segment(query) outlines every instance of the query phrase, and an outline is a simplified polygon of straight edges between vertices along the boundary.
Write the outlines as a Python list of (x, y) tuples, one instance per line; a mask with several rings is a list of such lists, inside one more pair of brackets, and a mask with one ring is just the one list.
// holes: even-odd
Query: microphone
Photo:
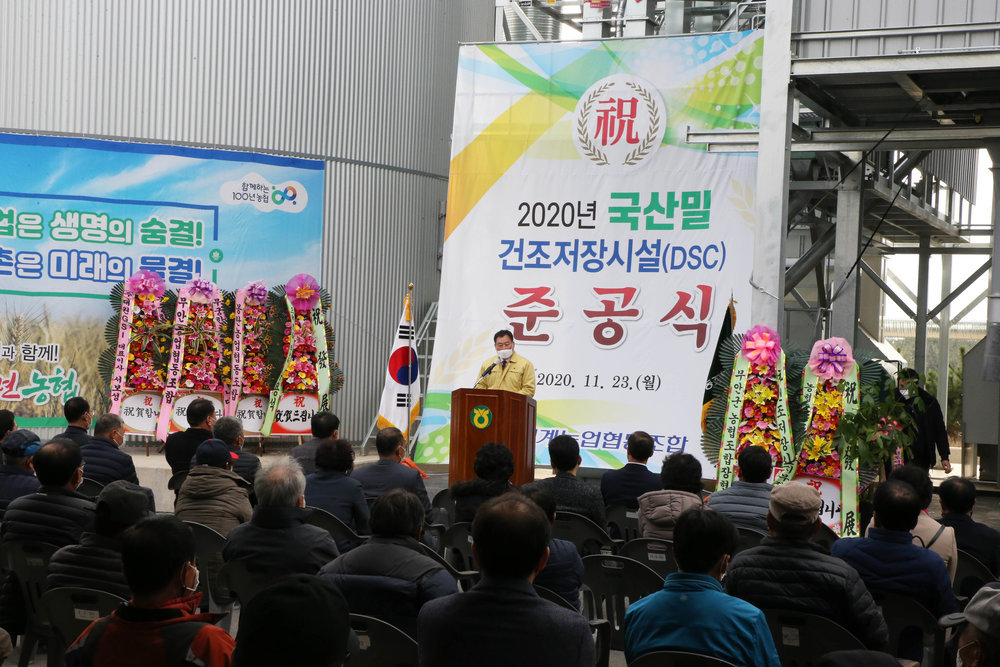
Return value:
[(482, 374), (473, 387), (474, 388), (478, 386), (486, 376), (490, 374), (493, 369), (500, 361), (494, 361)]

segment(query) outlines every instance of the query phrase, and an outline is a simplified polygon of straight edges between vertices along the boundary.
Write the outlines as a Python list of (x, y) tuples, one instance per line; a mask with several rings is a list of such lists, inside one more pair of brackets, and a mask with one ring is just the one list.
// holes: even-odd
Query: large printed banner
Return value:
[(73, 395), (86, 396), (97, 410), (106, 407), (108, 388), (100, 380), (96, 361), (106, 345), (102, 329), (112, 312), (107, 298), (111, 288), (143, 268), (160, 274), (174, 292), (199, 275), (232, 292), (256, 279), (271, 285), (282, 284), (297, 272), (320, 273), (324, 162), (237, 152), (54, 137), (0, 134), (0, 408), (14, 411), (20, 426), (62, 426), (62, 404)]
[(449, 455), (450, 391), (474, 385), (481, 362), (493, 354), (493, 332), (509, 327), (514, 333), (517, 352), (534, 362), (537, 373), (536, 462), (548, 464), (546, 443), (557, 434), (572, 433), (582, 445), (583, 466), (618, 467), (624, 462), (627, 434), (643, 429), (656, 437), (655, 467), (666, 453), (688, 451), (698, 456), (703, 393), (721, 324), (731, 299), (738, 313), (749, 312), (754, 218), (755, 156), (711, 154), (685, 141), (687, 130), (756, 128), (761, 82), (762, 32), (743, 33), (596, 42), (462, 46), (460, 56), (439, 316), (428, 391), (416, 456), (418, 462), (447, 462)]

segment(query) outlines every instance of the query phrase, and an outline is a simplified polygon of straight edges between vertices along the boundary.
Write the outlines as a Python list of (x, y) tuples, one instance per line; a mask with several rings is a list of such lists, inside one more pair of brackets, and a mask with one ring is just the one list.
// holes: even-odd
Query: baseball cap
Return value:
[(5, 454), (21, 458), (32, 456), (38, 450), (41, 445), (39, 436), (33, 432), (25, 429), (19, 429), (9, 433), (3, 440), (0, 446)]
[(818, 513), (821, 506), (821, 497), (819, 491), (808, 485), (793, 481), (774, 486), (771, 491), (769, 505), (769, 509), (772, 516), (779, 521), (805, 523), (814, 523), (818, 517)]
[(966, 620), (984, 634), (1000, 641), (1000, 583), (990, 583), (982, 587), (970, 600), (961, 614)]
[(127, 527), (150, 515), (149, 504), (149, 495), (136, 484), (123, 480), (115, 480), (105, 486), (97, 497), (96, 510), (97, 515), (111, 524), (120, 527)]
[(196, 449), (195, 458), (195, 465), (206, 465), (223, 468), (227, 463), (232, 461), (231, 453), (229, 448), (222, 440), (216, 439), (209, 439), (200, 444)]

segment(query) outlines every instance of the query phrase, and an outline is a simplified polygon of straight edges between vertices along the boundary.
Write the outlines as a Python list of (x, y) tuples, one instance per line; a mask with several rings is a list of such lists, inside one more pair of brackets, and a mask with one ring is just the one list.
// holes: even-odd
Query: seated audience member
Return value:
[(530, 483), (526, 487), (541, 489), (549, 493), (555, 500), (558, 512), (570, 512), (580, 514), (587, 517), (603, 529), (607, 531), (607, 522), (604, 502), (599, 489), (580, 480), (576, 475), (582, 461), (580, 456), (578, 443), (572, 436), (564, 434), (551, 439), (548, 448), (552, 469), (555, 474), (553, 477)]
[(870, 649), (881, 650), (888, 647), (888, 631), (885, 621), (856, 570), (842, 560), (826, 554), (822, 548), (808, 541), (823, 525), (818, 515), (821, 504), (820, 494), (816, 489), (798, 482), (789, 482), (773, 487), (766, 519), (771, 536), (764, 538), (759, 546), (742, 551), (733, 558), (727, 573), (724, 586), (727, 593), (740, 598), (759, 608), (806, 612), (826, 617), (845, 627)]
[(709, 655), (746, 667), (781, 666), (764, 613), (741, 599), (727, 595), (720, 583), (738, 543), (737, 531), (728, 517), (710, 510), (690, 509), (678, 516), (674, 529), (674, 554), (679, 570), (667, 576), (662, 590), (632, 603), (625, 614), (625, 657), (629, 662), (644, 654), (659, 650), (679, 650)]
[(149, 516), (148, 497), (145, 491), (137, 485), (123, 480), (116, 480), (106, 485), (97, 498), (94, 533), (84, 533), (79, 544), (64, 546), (53, 555), (49, 564), (47, 583), (48, 587), (72, 586), (102, 590), (119, 596), (127, 600), (132, 596), (122, 572), (121, 550), (123, 533), (139, 521)]
[[(335, 516), (359, 534), (369, 534), (369, 509), (360, 482), (349, 477), (355, 457), (353, 447), (346, 439), (322, 440), (316, 449), (315, 460), (316, 472), (306, 477), (305, 500), (307, 506), (320, 508)], [(342, 552), (351, 546), (338, 544)]]
[(288, 454), (299, 463), (305, 475), (310, 475), (316, 472), (315, 456), (320, 443), (331, 441), (339, 438), (339, 429), (340, 421), (338, 417), (329, 411), (323, 411), (315, 414), (311, 420), (311, 431), (313, 439), (295, 447)]
[(954, 581), (957, 565), (957, 544), (954, 529), (943, 525), (929, 516), (927, 511), (933, 496), (933, 484), (927, 470), (914, 464), (907, 464), (892, 471), (889, 478), (909, 483), (919, 495), (922, 510), (918, 515), (917, 524), (911, 532), (914, 544), (928, 549), (938, 554), (945, 563), (951, 581)]
[(226, 631), (214, 624), (225, 614), (213, 613), (196, 614), (201, 595), (195, 593), (198, 586), (199, 573), (195, 559), (195, 540), (190, 528), (173, 516), (163, 515), (142, 520), (123, 536), (122, 547), (123, 573), (134, 596), (110, 615), (93, 622), (67, 651), (66, 660), (68, 667), (123, 667), (135, 665), (154, 667), (171, 667), (183, 665), (230, 666), (235, 642)]
[(672, 540), (674, 524), (679, 516), (688, 509), (702, 506), (703, 502), (700, 493), (703, 487), (701, 479), (701, 464), (694, 456), (684, 453), (676, 453), (664, 458), (660, 476), (663, 490), (648, 492), (639, 497), (639, 529), (642, 536)]
[(322, 566), (334, 559), (339, 553), (333, 539), (326, 530), (306, 523), (306, 516), (303, 510), (305, 479), (297, 462), (289, 457), (281, 457), (262, 470), (256, 476), (254, 488), (258, 501), (250, 521), (234, 528), (230, 533), (223, 551), (223, 561), (246, 561), (274, 574), (316, 574)]
[(223, 442), (236, 457), (232, 464), (232, 470), (243, 478), (248, 484), (252, 485), (255, 476), (261, 466), (260, 459), (254, 454), (244, 450), (244, 432), (242, 422), (235, 417), (224, 416), (217, 419), (214, 424), (212, 430), (214, 438)]
[(706, 506), (729, 517), (737, 527), (748, 528), (763, 532), (768, 532), (768, 525), (765, 519), (767, 514), (772, 486), (766, 481), (771, 475), (773, 462), (767, 448), (759, 446), (747, 446), (738, 454), (738, 480), (728, 488), (714, 492), (706, 502)]
[(1000, 664), (1000, 583), (992, 582), (983, 586), (970, 600), (961, 614), (957, 614), (966, 624), (955, 641), (957, 664), (963, 667), (994, 667)]
[(17, 429), (14, 413), (8, 410), (0, 410), (0, 442), (11, 432)]
[(419, 498), (425, 510), (425, 521), (431, 518), (431, 505), (421, 473), (417, 470), (401, 463), (406, 456), (406, 440), (398, 429), (390, 427), (380, 430), (376, 436), (376, 448), (379, 460), (375, 463), (352, 470), (351, 477), (361, 483), (366, 498), (371, 499), (397, 488), (412, 492)]
[(93, 416), (89, 403), (85, 398), (77, 396), (67, 400), (63, 407), (64, 416), (68, 424), (65, 431), (52, 439), (68, 439), (80, 446), (86, 445), (90, 438), (88, 431), (90, 427)]
[(94, 436), (89, 439), (87, 443), (81, 446), (81, 452), (84, 462), (84, 477), (105, 485), (116, 480), (123, 480), (138, 485), (139, 483), (132, 457), (128, 454), (119, 450), (124, 440), (125, 426), (120, 416), (113, 414), (105, 414), (98, 419), (94, 428)]
[[(549, 556), (545, 567), (537, 574), (533, 583), (555, 592), (576, 608), (580, 609), (580, 589), (583, 582), (584, 566), (576, 546), (572, 542), (552, 537), (549, 542)], [(555, 500), (544, 490), (534, 488), (524, 490), (524, 495), (540, 506), (552, 526), (555, 520), (556, 512)]]
[(0, 468), (0, 510), (5, 510), (11, 501), (22, 496), (35, 492), (38, 488), (40, 483), (34, 474), (31, 464), (32, 457), (41, 445), (40, 439), (35, 433), (23, 429), (9, 432), (0, 444), (3, 454), (3, 464)]
[[(195, 452), (194, 463), (180, 489), (174, 505), (175, 515), (183, 521), (191, 521), (205, 525), (225, 537), (237, 526), (250, 520), (253, 510), (251, 506), (246, 481), (231, 469), (235, 456), (221, 440), (211, 439), (200, 444)], [(200, 565), (210, 583), (213, 600), (226, 602), (230, 595), (227, 587), (223, 585), (218, 575), (224, 563), (219, 555), (214, 553), (212, 558), (207, 558)]]
[(451, 487), (450, 493), (455, 505), (455, 522), (471, 522), (479, 506), (487, 499), (503, 494), (512, 488), (510, 479), (514, 471), (513, 453), (505, 445), (493, 442), (487, 442), (477, 451), (473, 466), (477, 478), (458, 482)]
[(595, 649), (588, 623), (581, 614), (540, 598), (531, 586), (535, 575), (545, 567), (550, 536), (549, 522), (538, 505), (518, 494), (508, 493), (485, 502), (480, 506), (472, 525), (473, 549), (483, 577), (470, 591), (430, 601), (421, 608), (418, 621), (419, 664), (424, 667), (456, 667), (470, 665), (481, 667), (505, 667), (516, 664), (521, 667), (564, 666), (592, 667), (595, 662)]
[(628, 462), (621, 468), (605, 472), (602, 477), (600, 487), (605, 506), (620, 502), (633, 509), (638, 506), (638, 497), (650, 491), (656, 491), (662, 488), (659, 476), (647, 468), (647, 462), (654, 452), (655, 446), (654, 438), (644, 431), (635, 431), (628, 436), (626, 453)]
[(319, 575), (337, 586), (345, 596), (352, 612), (365, 614), (390, 622), (410, 634), (415, 634), (417, 613), (422, 605), (430, 600), (458, 592), (455, 579), (441, 563), (425, 555), (418, 542), (424, 523), (423, 507), (415, 494), (397, 488), (379, 497), (371, 508), (372, 537), (364, 544), (340, 556), (322, 568)]
[(40, 485), (37, 492), (22, 496), (10, 502), (0, 524), (0, 537), (3, 541), (24, 540), (44, 542), (58, 546), (78, 543), (83, 532), (93, 530), (95, 503), (91, 500), (75, 491), (82, 479), (82, 459), (79, 446), (71, 440), (58, 438), (47, 442), (33, 454), (32, 463)]
[(913, 544), (910, 531), (916, 526), (921, 507), (920, 497), (910, 484), (891, 479), (877, 487), (874, 499), (874, 527), (869, 529), (867, 537), (843, 538), (836, 541), (831, 548), (831, 555), (842, 559), (856, 569), (869, 590), (875, 597), (882, 591), (901, 594), (910, 597), (924, 605), (937, 617), (954, 611), (956, 605), (949, 578), (943, 561), (937, 554)]
[(192, 459), (198, 446), (205, 441), (213, 438), (212, 429), (216, 419), (215, 406), (207, 399), (200, 398), (192, 401), (188, 406), (185, 417), (189, 425), (188, 429), (168, 435), (164, 445), (164, 454), (173, 474), (190, 469)]
[(950, 477), (943, 482), (938, 490), (942, 513), (940, 524), (953, 528), (958, 548), (968, 552), (990, 568), (995, 575), (1000, 574), (1000, 532), (982, 523), (973, 520), (972, 513), (975, 505), (976, 491), (975, 485), (967, 478)]
[(359, 650), (358, 640), (351, 630), (348, 605), (340, 591), (333, 585), (310, 576), (298, 574), (287, 577), (259, 592), (241, 611), (233, 662), (234, 667), (270, 667), (286, 664), (338, 667)]

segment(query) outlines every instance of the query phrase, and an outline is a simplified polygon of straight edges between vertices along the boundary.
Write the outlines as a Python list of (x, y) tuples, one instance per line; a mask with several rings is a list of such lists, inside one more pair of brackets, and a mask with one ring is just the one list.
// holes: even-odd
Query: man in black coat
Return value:
[(630, 508), (638, 508), (638, 497), (648, 492), (662, 489), (661, 477), (647, 468), (647, 462), (654, 452), (655, 446), (653, 438), (644, 431), (635, 431), (627, 437), (627, 463), (622, 468), (605, 472), (601, 479), (601, 492), (606, 506), (615, 503), (624, 503)]
[(205, 441), (213, 438), (212, 429), (216, 419), (215, 407), (210, 400), (198, 398), (194, 400), (187, 406), (186, 419), (190, 427), (186, 430), (170, 434), (166, 439), (164, 446), (164, 454), (173, 474), (190, 469), (191, 463), (198, 446)]
[(958, 548), (970, 553), (991, 569), (994, 575), (1000, 575), (1000, 532), (982, 523), (973, 520), (972, 515), (975, 504), (976, 488), (970, 479), (952, 477), (942, 482), (939, 491), (940, 502), (943, 515), (940, 520), (941, 525), (953, 527)]
[(330, 411), (322, 411), (315, 414), (311, 420), (311, 432), (314, 438), (290, 450), (290, 456), (299, 462), (304, 474), (308, 476), (316, 472), (317, 468), (315, 461), (316, 452), (320, 444), (327, 441), (332, 441), (339, 438), (340, 419)]
[(947, 474), (951, 472), (949, 441), (941, 407), (937, 399), (920, 386), (919, 375), (913, 368), (903, 368), (898, 375), (898, 387), (907, 411), (915, 423), (916, 430), (909, 454), (904, 455), (905, 463), (913, 463), (927, 470), (935, 465), (937, 452), (940, 456), (942, 467)]
[(67, 429), (55, 437), (71, 440), (81, 446), (87, 443), (90, 437), (88, 432), (93, 416), (89, 403), (85, 398), (77, 396), (67, 400), (63, 407), (64, 416), (68, 424)]
[(3, 464), (0, 468), (0, 510), (4, 510), (12, 500), (36, 491), (40, 484), (33, 472), (30, 462), (32, 457), (41, 445), (39, 437), (33, 432), (23, 429), (19, 429), (8, 433), (0, 445), (3, 452)]
[(131, 456), (119, 450), (124, 441), (125, 425), (120, 416), (110, 413), (101, 416), (96, 423), (93, 436), (81, 448), (84, 464), (84, 477), (105, 485), (116, 480), (123, 480), (138, 485), (139, 482), (134, 464)]
[(222, 441), (237, 458), (232, 461), (232, 471), (239, 475), (249, 483), (253, 484), (255, 476), (261, 467), (260, 459), (254, 454), (243, 449), (244, 443), (244, 433), (241, 421), (235, 417), (226, 416), (217, 419), (213, 427), (213, 434), (214, 438)]
[(806, 612), (827, 617), (845, 627), (870, 649), (881, 650), (888, 647), (888, 632), (886, 624), (871, 595), (855, 569), (842, 560), (831, 556), (808, 540), (822, 525), (818, 515), (821, 503), (819, 492), (810, 486), (792, 481), (772, 488), (767, 522), (772, 536), (763, 539), (760, 546), (741, 551), (732, 559), (724, 584), (726, 592), (742, 599), (759, 608)]
[(558, 512), (570, 512), (580, 514), (590, 519), (602, 529), (607, 531), (607, 522), (604, 501), (598, 488), (587, 484), (578, 478), (576, 474), (582, 462), (579, 452), (579, 445), (571, 435), (563, 434), (552, 439), (548, 446), (551, 465), (555, 475), (549, 478), (533, 482), (527, 486), (544, 490), (555, 498)]
[(388, 427), (380, 430), (376, 436), (376, 448), (379, 458), (376, 463), (357, 468), (351, 473), (351, 477), (361, 483), (366, 498), (373, 499), (391, 490), (399, 488), (412, 492), (419, 498), (425, 510), (425, 518), (429, 521), (431, 517), (431, 505), (423, 479), (419, 471), (401, 463), (406, 454), (406, 440), (399, 429)]

